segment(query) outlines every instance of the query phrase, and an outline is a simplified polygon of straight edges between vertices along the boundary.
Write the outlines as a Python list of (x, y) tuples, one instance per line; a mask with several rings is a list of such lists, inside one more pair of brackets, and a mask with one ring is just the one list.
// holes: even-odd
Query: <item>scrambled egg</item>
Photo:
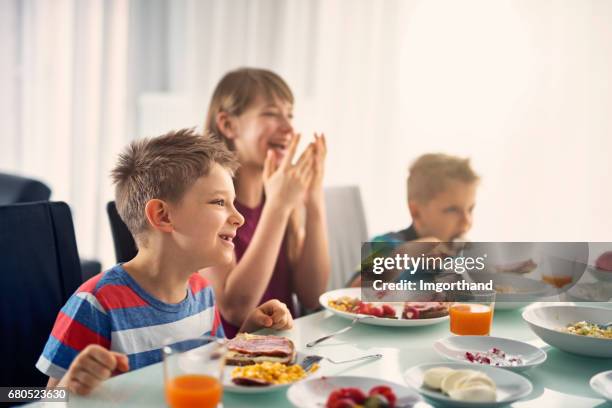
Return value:
[(319, 364), (314, 364), (308, 371), (304, 371), (301, 366), (296, 364), (290, 366), (280, 363), (265, 362), (235, 368), (231, 374), (232, 378), (244, 378), (260, 380), (268, 382), (272, 384), (285, 384), (297, 381), (305, 377), (319, 368)]
[(599, 338), (612, 339), (612, 327), (609, 327), (605, 330), (599, 327), (597, 324), (584, 321), (581, 321), (574, 324), (568, 325), (566, 329), (568, 333)]

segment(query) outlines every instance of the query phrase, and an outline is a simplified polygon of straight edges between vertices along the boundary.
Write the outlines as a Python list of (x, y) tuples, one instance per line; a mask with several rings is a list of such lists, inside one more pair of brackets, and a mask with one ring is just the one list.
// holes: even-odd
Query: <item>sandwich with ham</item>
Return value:
[(285, 337), (266, 335), (259, 335), (244, 333), (239, 333), (236, 337), (230, 340), (227, 345), (226, 364), (234, 366), (242, 366), (265, 362), (277, 362), (288, 365), (294, 363), (296, 358), (296, 352), (294, 344), (291, 340)]

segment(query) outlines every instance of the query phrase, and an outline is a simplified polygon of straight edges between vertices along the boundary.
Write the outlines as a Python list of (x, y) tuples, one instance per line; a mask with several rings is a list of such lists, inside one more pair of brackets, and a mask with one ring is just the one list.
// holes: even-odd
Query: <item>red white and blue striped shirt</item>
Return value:
[(63, 376), (78, 353), (90, 344), (98, 344), (110, 350), (128, 354), (130, 370), (140, 368), (161, 361), (161, 349), (164, 345), (207, 334), (219, 337), (225, 337), (216, 306), (213, 289), (203, 277), (195, 272), (190, 278), (186, 298), (178, 304), (169, 304), (159, 301), (143, 290), (121, 265), (117, 265), (109, 270), (92, 278), (81, 285), (69, 299), (59, 313), (50, 336), (38, 361), (36, 367), (46, 375), (59, 379)]

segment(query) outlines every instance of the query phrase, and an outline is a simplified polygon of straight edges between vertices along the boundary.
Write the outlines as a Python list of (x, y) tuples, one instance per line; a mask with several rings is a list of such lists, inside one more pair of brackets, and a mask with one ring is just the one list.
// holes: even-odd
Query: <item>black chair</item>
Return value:
[(117, 262), (123, 263), (129, 261), (135, 257), (138, 251), (135, 241), (130, 231), (121, 218), (118, 212), (114, 200), (107, 203), (107, 212), (109, 219)]
[(39, 202), (33, 203), (0, 206), (0, 282), (0, 349), (6, 353), (0, 373), (0, 386), (46, 386), (47, 377), (34, 368), (48, 338), (57, 315), (62, 306), (81, 283), (81, 271), (73, 224), (69, 207), (63, 202)]
[[(9, 174), (0, 173), (0, 205), (6, 205), (29, 202), (48, 201), (51, 194), (50, 188), (42, 182), (36, 180)], [(101, 272), (101, 263), (96, 260), (80, 260), (83, 280), (86, 280)]]
[(24, 202), (48, 201), (52, 191), (43, 183), (39, 181), (10, 174), (0, 173), (0, 205), (6, 205)]

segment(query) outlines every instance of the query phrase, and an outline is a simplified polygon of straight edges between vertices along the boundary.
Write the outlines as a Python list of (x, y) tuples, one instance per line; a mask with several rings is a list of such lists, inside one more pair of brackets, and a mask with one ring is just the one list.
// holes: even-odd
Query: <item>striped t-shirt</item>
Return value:
[(111, 350), (127, 354), (131, 370), (161, 361), (161, 349), (163, 345), (207, 334), (219, 337), (225, 337), (215, 302), (213, 289), (203, 277), (195, 272), (189, 279), (189, 288), (183, 301), (177, 304), (169, 304), (159, 301), (143, 290), (121, 265), (116, 265), (111, 269), (92, 278), (80, 286), (63, 307), (59, 313), (50, 336), (38, 361), (36, 367), (46, 375), (59, 379), (63, 376), (78, 353), (90, 344), (97, 344)]

